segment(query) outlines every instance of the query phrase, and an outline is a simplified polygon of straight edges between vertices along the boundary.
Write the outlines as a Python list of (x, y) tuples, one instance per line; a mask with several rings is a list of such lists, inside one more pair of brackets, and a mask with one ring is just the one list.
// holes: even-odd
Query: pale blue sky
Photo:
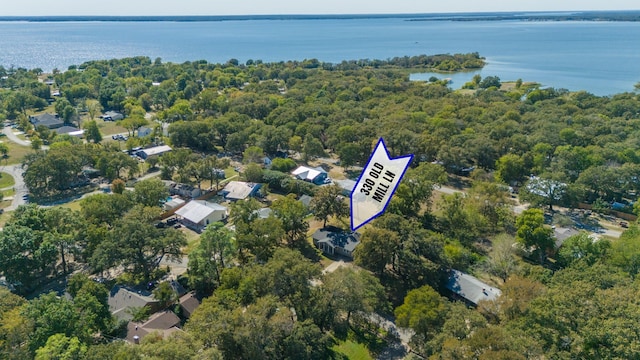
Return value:
[(517, 11), (598, 10), (640, 10), (640, 1), (636, 0), (474, 0), (301, 0), (279, 0), (275, 1), (263, 0), (3, 0), (0, 6), (0, 16), (84, 15), (237, 15), (260, 14), (357, 14), (465, 12)]

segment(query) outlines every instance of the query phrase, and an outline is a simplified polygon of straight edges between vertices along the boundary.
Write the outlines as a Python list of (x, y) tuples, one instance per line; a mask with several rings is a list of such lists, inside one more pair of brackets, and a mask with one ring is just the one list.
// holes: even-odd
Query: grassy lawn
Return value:
[(346, 340), (332, 347), (333, 351), (343, 356), (343, 358), (353, 360), (372, 360), (373, 358), (370, 354), (367, 348), (364, 344), (354, 342), (351, 340)]
[(200, 234), (188, 229), (183, 226), (183, 227), (179, 229), (184, 233), (187, 239), (187, 245), (183, 250), (184, 254), (187, 255), (199, 245), (200, 241)]
[(127, 131), (126, 129), (122, 127), (117, 125), (116, 122), (110, 121), (105, 122), (101, 119), (96, 119), (96, 122), (103, 136), (108, 137), (109, 135), (121, 133), (126, 133)]
[(73, 201), (66, 203), (59, 205), (59, 206), (63, 207), (68, 208), (74, 211), (79, 211), (81, 210), (80, 201)]
[(0, 172), (0, 189), (5, 188), (11, 187), (15, 185), (15, 181), (13, 177), (8, 173), (4, 172)]
[(18, 164), (22, 163), (22, 161), (25, 155), (33, 151), (30, 147), (18, 145), (8, 140), (1, 140), (9, 147), (8, 158), (1, 162), (8, 164)]

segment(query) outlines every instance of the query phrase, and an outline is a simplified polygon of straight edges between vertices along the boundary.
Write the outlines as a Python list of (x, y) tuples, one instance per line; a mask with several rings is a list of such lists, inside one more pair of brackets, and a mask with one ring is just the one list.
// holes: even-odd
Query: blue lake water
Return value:
[[(55, 68), (61, 69), (93, 59), (106, 59), (142, 55), (174, 62), (205, 60), (216, 63), (234, 58), (244, 62), (249, 59), (269, 61), (301, 60), (313, 58), (333, 63), (353, 59), (385, 59), (397, 56), (446, 53), (478, 52), (487, 58), (488, 65), (479, 72), (482, 76), (495, 75), (504, 80), (536, 81), (544, 85), (573, 90), (586, 90), (598, 95), (607, 95), (631, 90), (640, 79), (640, 22), (470, 21), (409, 21), (405, 18), (342, 19), (239, 20), (202, 22), (0, 22), (0, 65), (51, 70)], [(475, 73), (456, 75), (440, 75), (453, 78), (454, 86), (460, 86)]]

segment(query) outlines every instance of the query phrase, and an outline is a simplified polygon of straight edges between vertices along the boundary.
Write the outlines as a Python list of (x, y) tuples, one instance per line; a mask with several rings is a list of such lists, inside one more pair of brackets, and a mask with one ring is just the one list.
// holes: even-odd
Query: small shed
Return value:
[(169, 200), (163, 204), (163, 210), (166, 211), (170, 211), (178, 208), (185, 204), (185, 200), (184, 200), (177, 196), (172, 196), (170, 200)]

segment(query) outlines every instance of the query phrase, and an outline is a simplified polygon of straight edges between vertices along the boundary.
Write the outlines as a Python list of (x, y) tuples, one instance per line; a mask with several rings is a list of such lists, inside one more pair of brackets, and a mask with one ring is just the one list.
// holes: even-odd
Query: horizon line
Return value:
[(110, 18), (114, 19), (121, 18), (165, 18), (169, 19), (182, 18), (218, 18), (275, 17), (346, 17), (350, 16), (363, 17), (372, 16), (379, 17), (390, 16), (388, 17), (409, 16), (432, 16), (455, 15), (481, 15), (500, 14), (504, 15), (515, 14), (569, 14), (592, 13), (601, 13), (640, 12), (640, 8), (636, 9), (619, 9), (597, 10), (548, 10), (484, 11), (459, 11), (437, 12), (418, 12), (414, 13), (402, 12), (395, 13), (391, 12), (379, 13), (312, 13), (260, 14), (211, 14), (205, 15), (199, 14), (163, 15), (159, 14), (153, 15), (101, 15), (97, 14), (51, 15), (0, 15), (0, 19), (44, 19), (77, 18)]

